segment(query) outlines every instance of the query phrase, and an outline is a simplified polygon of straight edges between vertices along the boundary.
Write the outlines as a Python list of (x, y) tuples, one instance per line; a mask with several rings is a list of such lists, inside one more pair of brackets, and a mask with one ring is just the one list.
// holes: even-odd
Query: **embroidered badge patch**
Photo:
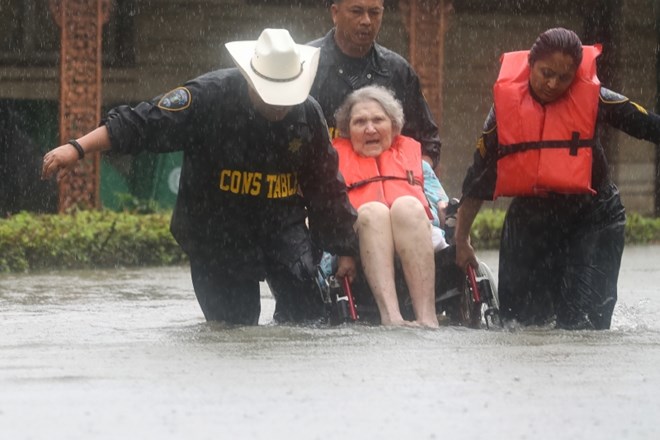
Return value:
[(165, 94), (159, 101), (157, 105), (159, 108), (170, 111), (180, 111), (185, 109), (189, 107), (192, 99), (190, 93), (188, 89), (184, 87), (179, 87)]
[(620, 94), (605, 88), (601, 88), (601, 100), (606, 103), (621, 103), (625, 102), (629, 99)]
[(485, 158), (486, 154), (486, 149), (483, 137), (479, 137), (477, 142), (477, 146), (476, 147), (480, 154), (482, 158)]
[(302, 144), (302, 140), (298, 138), (295, 138), (290, 141), (288, 149), (290, 152), (295, 153), (301, 148)]

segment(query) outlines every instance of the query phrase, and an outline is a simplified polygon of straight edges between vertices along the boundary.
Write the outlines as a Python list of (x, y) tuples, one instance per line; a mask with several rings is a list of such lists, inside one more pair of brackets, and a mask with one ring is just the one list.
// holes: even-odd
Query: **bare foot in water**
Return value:
[(380, 324), (384, 326), (395, 327), (420, 327), (420, 324), (415, 321), (407, 321), (403, 319), (396, 319), (398, 320), (388, 321), (382, 320)]
[(424, 321), (414, 321), (418, 327), (431, 328), (436, 329), (434, 328), (439, 328), (439, 323), (437, 319), (430, 319), (432, 320)]

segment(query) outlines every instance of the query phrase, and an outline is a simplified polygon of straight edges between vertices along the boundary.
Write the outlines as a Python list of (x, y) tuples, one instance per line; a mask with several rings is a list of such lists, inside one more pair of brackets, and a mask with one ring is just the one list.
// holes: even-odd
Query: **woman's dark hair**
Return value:
[(540, 34), (533, 45), (529, 53), (529, 64), (532, 65), (537, 61), (556, 52), (560, 52), (573, 58), (577, 67), (581, 64), (583, 52), (582, 47), (582, 42), (575, 32), (564, 28), (552, 28)]

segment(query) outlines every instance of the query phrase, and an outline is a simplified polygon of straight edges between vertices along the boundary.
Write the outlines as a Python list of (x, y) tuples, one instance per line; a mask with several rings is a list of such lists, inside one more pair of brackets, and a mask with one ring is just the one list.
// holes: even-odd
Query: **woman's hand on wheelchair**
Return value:
[(474, 248), (471, 245), (469, 241), (456, 241), (456, 263), (463, 271), (467, 271), (468, 265), (473, 267), (473, 268), (477, 269), (479, 265)]

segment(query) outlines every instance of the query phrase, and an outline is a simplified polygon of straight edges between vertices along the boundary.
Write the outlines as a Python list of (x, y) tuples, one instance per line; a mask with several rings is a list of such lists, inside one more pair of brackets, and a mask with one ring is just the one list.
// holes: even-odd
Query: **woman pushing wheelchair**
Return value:
[(596, 61), (601, 51), (600, 45), (584, 46), (574, 31), (555, 27), (542, 33), (529, 51), (511, 52), (503, 55), (501, 70), (494, 88), (494, 102), (463, 185), (463, 195), (456, 225), (456, 262), (461, 267), (476, 266), (477, 260), (469, 239), (471, 227), (483, 201), (503, 196), (513, 197), (505, 219), (500, 247), (499, 270), (499, 297), (502, 320), (523, 325), (544, 325), (553, 323), (560, 329), (609, 329), (617, 297), (617, 283), (624, 243), (625, 211), (608, 167), (606, 152), (599, 141), (599, 129), (606, 124), (636, 137), (656, 143), (660, 142), (660, 118), (621, 95), (601, 86), (596, 74)]

